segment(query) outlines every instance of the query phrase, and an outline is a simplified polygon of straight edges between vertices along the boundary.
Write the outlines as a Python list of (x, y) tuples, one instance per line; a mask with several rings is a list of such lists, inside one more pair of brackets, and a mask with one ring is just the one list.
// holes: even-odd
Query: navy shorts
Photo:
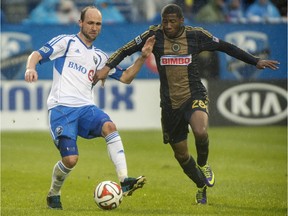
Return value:
[(74, 107), (58, 106), (53, 108), (49, 110), (49, 120), (50, 132), (55, 144), (57, 144), (59, 137), (64, 137), (69, 138), (76, 141), (78, 135), (84, 138), (89, 139), (97, 137), (101, 137), (102, 127), (105, 122), (111, 122), (110, 117), (103, 111), (96, 106), (92, 105), (88, 106), (78, 107)]

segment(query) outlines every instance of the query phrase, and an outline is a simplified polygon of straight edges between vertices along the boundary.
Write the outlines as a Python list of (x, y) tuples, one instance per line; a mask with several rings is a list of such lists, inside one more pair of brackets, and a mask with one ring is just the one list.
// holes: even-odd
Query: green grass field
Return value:
[[(54, 211), (46, 208), (46, 196), (50, 186), (51, 172), (55, 163), (59, 158), (58, 152), (52, 143), (49, 132), (1, 132), (1, 159), (2, 163), (1, 178), (1, 216), (48, 216), (53, 215), (70, 216), (111, 215), (116, 216), (161, 215), (165, 216), (174, 215), (217, 215), (224, 216), (245, 215), (262, 216), (287, 215), (287, 127), (219, 127), (210, 129), (210, 153), (209, 162), (215, 174), (216, 180), (215, 186), (207, 191), (209, 205), (203, 206), (196, 205), (194, 200), (196, 189), (195, 185), (185, 176), (174, 158), (170, 146), (162, 144), (162, 136), (160, 131), (120, 131), (124, 143), (130, 176), (147, 175), (148, 183), (141, 190), (137, 191), (130, 197), (125, 197), (120, 207), (112, 211), (105, 211), (98, 209), (93, 199), (93, 190), (97, 183), (104, 180), (117, 180), (113, 165), (108, 157), (104, 140), (100, 138), (92, 140), (78, 139), (80, 156), (78, 164), (64, 184), (61, 197), (64, 211)], [(193, 138), (190, 133), (189, 137), (191, 154), (195, 156), (195, 150)]]

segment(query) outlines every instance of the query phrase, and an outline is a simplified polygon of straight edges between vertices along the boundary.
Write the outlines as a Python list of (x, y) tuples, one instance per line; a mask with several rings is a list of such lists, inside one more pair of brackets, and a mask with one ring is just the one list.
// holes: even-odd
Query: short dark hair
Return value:
[(82, 21), (84, 21), (85, 15), (88, 9), (97, 9), (98, 11), (98, 8), (96, 6), (92, 5), (91, 6), (87, 6), (85, 7), (81, 10), (80, 19)]
[(163, 15), (172, 14), (176, 14), (178, 18), (184, 18), (183, 13), (181, 7), (175, 4), (169, 4), (164, 7), (163, 8), (161, 12), (161, 17), (163, 17)]

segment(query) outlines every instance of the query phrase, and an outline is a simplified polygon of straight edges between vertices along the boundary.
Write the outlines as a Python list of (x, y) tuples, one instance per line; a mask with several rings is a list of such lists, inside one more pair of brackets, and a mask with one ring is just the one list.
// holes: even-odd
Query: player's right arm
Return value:
[(36, 66), (38, 63), (42, 58), (42, 57), (38, 51), (33, 51), (29, 56), (27, 60), (26, 66), (25, 79), (26, 82), (36, 82), (38, 79), (38, 75), (36, 70)]
[(65, 53), (70, 40), (73, 40), (74, 35), (66, 35), (62, 34), (64, 35), (59, 35), (53, 38), (38, 50), (31, 53), (27, 60), (26, 67), (25, 77), (25, 81), (30, 82), (34, 82), (38, 80), (38, 75), (36, 69), (36, 65), (39, 63), (46, 63), (44, 62), (55, 60), (56, 58), (64, 56)]
[(93, 77), (93, 85), (95, 85), (98, 81), (102, 80), (102, 86), (104, 86), (105, 79), (106, 79), (111, 69), (116, 67), (125, 57), (131, 55), (136, 52), (141, 50), (149, 36), (151, 36), (149, 31), (145, 31), (145, 32), (138, 36), (134, 39), (129, 42), (125, 45), (120, 48), (115, 52), (112, 55), (108, 60), (105, 66), (100, 70), (96, 71), (96, 72)]
[(121, 78), (120, 76), (120, 81), (129, 85), (138, 73), (143, 65), (145, 61), (149, 56), (152, 53), (154, 44), (156, 40), (154, 35), (147, 39), (141, 51), (141, 55), (136, 59), (136, 61), (123, 72)]

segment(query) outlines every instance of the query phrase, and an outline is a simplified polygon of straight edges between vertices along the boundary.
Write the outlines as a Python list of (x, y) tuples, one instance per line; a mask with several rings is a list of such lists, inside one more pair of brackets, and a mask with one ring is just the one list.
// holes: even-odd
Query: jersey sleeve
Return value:
[(48, 61), (51, 61), (55, 59), (64, 55), (66, 51), (67, 45), (67, 40), (64, 39), (68, 36), (64, 35), (60, 35), (56, 37), (55, 37), (42, 46), (38, 51), (42, 57), (42, 61), (41, 59), (40, 63), (43, 63)]
[(218, 49), (219, 47), (219, 38), (218, 38), (214, 36), (209, 32), (206, 30), (202, 28), (196, 27), (194, 33), (195, 35), (196, 33), (197, 42), (199, 51), (214, 51)]
[(111, 55), (106, 64), (108, 67), (113, 68), (120, 64), (120, 63), (124, 58), (133, 54), (136, 52), (141, 51), (141, 50), (149, 36), (152, 34), (150, 30), (148, 30), (143, 33), (139, 35), (120, 48), (115, 52)]
[(252, 65), (256, 65), (260, 58), (254, 56), (238, 47), (233, 44), (224, 41), (214, 36), (206, 30), (203, 29), (199, 31), (198, 38), (199, 42), (200, 40), (199, 50), (202, 51), (218, 51), (223, 52), (231, 56), (244, 62)]
[(236, 46), (233, 44), (220, 40), (220, 44), (218, 49), (216, 50), (223, 52), (224, 52), (229, 55), (237, 59), (249, 64), (256, 66), (258, 61), (261, 59), (258, 57), (256, 57), (249, 53)]

